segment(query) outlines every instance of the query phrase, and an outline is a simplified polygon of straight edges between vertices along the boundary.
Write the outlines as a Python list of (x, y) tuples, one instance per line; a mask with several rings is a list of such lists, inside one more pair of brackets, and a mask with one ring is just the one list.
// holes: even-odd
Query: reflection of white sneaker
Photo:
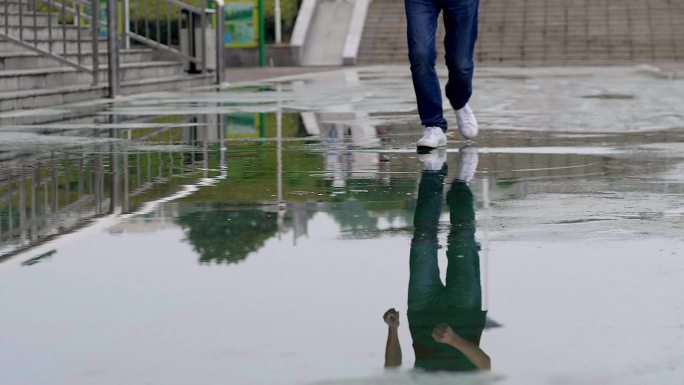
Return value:
[(456, 110), (456, 115), (458, 127), (461, 134), (467, 139), (473, 139), (477, 137), (479, 130), (478, 123), (472, 110), (467, 103), (462, 109)]
[(443, 131), (440, 127), (426, 127), (424, 131), (423, 137), (416, 143), (417, 147), (436, 148), (446, 146), (447, 142), (446, 137)]
[(473, 178), (477, 168), (479, 159), (478, 148), (474, 146), (466, 146), (459, 150), (461, 156), (460, 157), (458, 168), (458, 173), (456, 179), (462, 181), (466, 182), (470, 182)]
[(422, 162), (423, 166), (423, 171), (440, 171), (443, 167), (447, 159), (447, 152), (445, 148), (440, 148), (436, 150), (429, 153), (423, 154), (418, 155), (418, 159)]

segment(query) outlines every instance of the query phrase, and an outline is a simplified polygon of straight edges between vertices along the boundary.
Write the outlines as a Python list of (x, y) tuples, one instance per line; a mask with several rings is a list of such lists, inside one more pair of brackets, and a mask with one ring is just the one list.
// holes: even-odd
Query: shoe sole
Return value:
[[(435, 147), (421, 145), (417, 145), (417, 150), (419, 153), (423, 153), (432, 151), (437, 149), (446, 147), (446, 145), (447, 144)], [(423, 151), (425, 152), (420, 152)]]
[(471, 145), (467, 145), (465, 146), (464, 146), (459, 149), (459, 153), (462, 154), (466, 155), (469, 154), (479, 154), (479, 147), (477, 146)]
[(418, 154), (428, 154), (437, 149), (437, 148), (430, 147), (424, 146), (417, 146), (417, 148), (416, 150)]

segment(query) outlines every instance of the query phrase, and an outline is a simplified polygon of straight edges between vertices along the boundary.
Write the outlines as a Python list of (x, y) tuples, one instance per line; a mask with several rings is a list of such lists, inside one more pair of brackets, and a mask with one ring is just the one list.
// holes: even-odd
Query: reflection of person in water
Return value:
[[(486, 319), (486, 311), (482, 310), (482, 297), (479, 261), (479, 247), (475, 240), (475, 216), (472, 193), (466, 182), (471, 178), (477, 163), (477, 149), (465, 149), (461, 155), (459, 174), (452, 184), (447, 195), (451, 224), (448, 236), (446, 285), (441, 282), (437, 258), (439, 246), (437, 236), (442, 204), (446, 166), (435, 154), (427, 154), (433, 158), (423, 162), (428, 168), (422, 175), (414, 218), (414, 233), (410, 253), (410, 272), (408, 302), (408, 319), (416, 359), (414, 367), (429, 370), (465, 371), (470, 370), (489, 370), (491, 366), (489, 357), (479, 346)], [(385, 361), (385, 367), (395, 367), (401, 365), (401, 350), (397, 331), (399, 324), (399, 313), (394, 309), (390, 309), (382, 316), (389, 327)]]

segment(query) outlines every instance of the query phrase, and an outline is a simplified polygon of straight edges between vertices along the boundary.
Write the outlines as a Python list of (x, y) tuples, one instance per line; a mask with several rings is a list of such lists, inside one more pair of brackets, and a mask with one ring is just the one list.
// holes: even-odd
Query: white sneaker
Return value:
[(477, 137), (479, 130), (478, 123), (472, 110), (467, 103), (462, 109), (456, 110), (456, 115), (458, 127), (461, 134), (467, 139), (474, 139)]
[(460, 156), (457, 175), (456, 179), (465, 182), (469, 182), (473, 179), (479, 162), (478, 147), (472, 146), (467, 146), (459, 149)]
[(446, 146), (447, 142), (446, 136), (443, 131), (440, 127), (426, 127), (424, 131), (423, 137), (416, 143), (417, 147), (421, 147), (436, 148)]
[(440, 171), (446, 162), (447, 158), (447, 153), (446, 148), (440, 148), (429, 153), (423, 154), (418, 155), (418, 159), (422, 162), (423, 166), (423, 171)]

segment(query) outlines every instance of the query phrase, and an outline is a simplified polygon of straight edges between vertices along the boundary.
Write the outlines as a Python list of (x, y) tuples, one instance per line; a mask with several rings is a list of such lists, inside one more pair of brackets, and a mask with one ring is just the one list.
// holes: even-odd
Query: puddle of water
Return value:
[[(104, 107), (91, 121), (46, 123), (30, 127), (4, 127), (0, 158), (0, 361), (7, 364), (0, 373), (0, 383), (90, 384), (94, 382), (179, 384), (188, 382), (245, 384), (520, 383), (542, 384), (554, 381), (609, 383), (632, 379), (674, 384), (682, 372), (684, 308), (678, 307), (683, 265), (682, 221), (681, 134), (675, 131), (611, 134), (598, 123), (590, 136), (550, 130), (535, 132), (506, 129), (507, 118), (489, 120), (478, 147), (461, 151), (458, 141), (442, 154), (417, 155), (412, 148), (417, 129), (402, 116), (349, 108), (349, 101), (301, 99), (301, 84), (319, 87), (333, 74), (281, 84), (212, 94), (169, 96), (140, 107), (128, 102)], [(268, 102), (254, 95), (253, 112), (227, 113), (236, 94), (269, 94), (290, 92), (291, 104), (337, 104), (336, 108), (307, 108), (302, 114), (284, 106), (282, 95)], [(345, 78), (356, 87), (352, 97), (373, 90), (373, 82), (389, 84), (375, 95), (396, 92), (387, 76), (371, 71), (363, 76)], [(454, 347), (433, 341), (432, 332), (442, 322), (463, 339), (443, 339)], [(468, 370), (491, 365), (492, 373), (430, 373), (424, 369)], [(399, 311), (397, 332), (382, 321), (389, 308)], [(505, 81), (531, 81), (529, 74), (511, 74)], [(402, 352), (402, 370), (384, 370), (398, 363), (397, 340)], [(452, 335), (443, 327), (437, 330), (442, 337)]]

